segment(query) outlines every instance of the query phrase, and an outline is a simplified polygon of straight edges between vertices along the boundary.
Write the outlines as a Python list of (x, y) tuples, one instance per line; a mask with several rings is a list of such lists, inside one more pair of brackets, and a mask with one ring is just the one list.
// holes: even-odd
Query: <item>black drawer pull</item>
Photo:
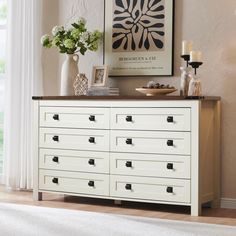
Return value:
[(127, 145), (132, 145), (132, 139), (127, 139), (126, 142)]
[(168, 171), (169, 170), (173, 170), (174, 168), (173, 163), (168, 163), (167, 166)]
[(95, 165), (95, 160), (93, 159), (89, 159), (88, 164), (91, 165)]
[(59, 162), (59, 158), (55, 156), (54, 156), (52, 160), (54, 160), (52, 161), (58, 163)]
[(168, 192), (166, 193), (173, 193), (173, 187), (167, 187), (166, 191)]
[(89, 139), (89, 143), (95, 143), (95, 138), (94, 137), (90, 137)]
[(167, 142), (167, 146), (174, 146), (174, 141), (172, 140), (168, 140)]
[(167, 119), (168, 124), (169, 123), (173, 123), (174, 121), (174, 120), (173, 116), (168, 116)]
[(52, 181), (54, 184), (58, 184), (58, 178), (53, 178)]
[(126, 190), (132, 190), (132, 185), (130, 184), (126, 184), (125, 187)]
[(89, 181), (88, 184), (89, 187), (94, 187), (95, 185), (94, 181)]
[(52, 140), (53, 138), (53, 141), (58, 142), (59, 140), (59, 136), (53, 136)]
[(59, 115), (58, 114), (54, 114), (53, 117), (54, 120), (59, 120)]
[(132, 122), (133, 121), (132, 116), (127, 116), (126, 119), (127, 122)]
[(127, 161), (126, 163), (126, 167), (131, 168), (132, 168), (132, 162), (131, 161)]
[(89, 120), (92, 122), (96, 121), (95, 120), (95, 116), (94, 115), (90, 115)]

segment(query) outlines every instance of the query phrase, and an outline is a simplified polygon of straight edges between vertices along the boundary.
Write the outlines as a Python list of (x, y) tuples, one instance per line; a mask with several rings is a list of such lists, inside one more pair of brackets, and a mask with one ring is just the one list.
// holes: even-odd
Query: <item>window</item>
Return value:
[(3, 124), (4, 104), (4, 87), (5, 73), (6, 53), (5, 48), (6, 50), (6, 32), (7, 12), (7, 0), (0, 0), (0, 175), (4, 174), (3, 173)]

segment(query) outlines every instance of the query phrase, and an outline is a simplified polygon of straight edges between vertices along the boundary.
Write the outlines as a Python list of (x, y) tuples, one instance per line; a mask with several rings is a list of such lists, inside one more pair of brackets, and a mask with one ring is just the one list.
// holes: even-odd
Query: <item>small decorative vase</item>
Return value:
[(87, 95), (88, 89), (88, 80), (85, 74), (78, 74), (76, 78), (73, 85), (74, 87), (74, 93), (76, 96)]
[(180, 92), (180, 96), (188, 96), (189, 86), (190, 81), (192, 77), (191, 74), (191, 70), (193, 70), (189, 67), (181, 67), (180, 69), (182, 73), (181, 74), (181, 79)]
[(189, 84), (189, 87), (188, 96), (202, 96), (202, 90), (201, 81), (197, 78), (196, 74), (195, 76), (192, 76), (192, 78)]
[(75, 54), (68, 54), (66, 55), (66, 59), (64, 62), (62, 66), (61, 75), (61, 80), (60, 95), (63, 96), (67, 96), (74, 95), (74, 91), (73, 84), (76, 77), (79, 72), (78, 64), (79, 58), (79, 56)]

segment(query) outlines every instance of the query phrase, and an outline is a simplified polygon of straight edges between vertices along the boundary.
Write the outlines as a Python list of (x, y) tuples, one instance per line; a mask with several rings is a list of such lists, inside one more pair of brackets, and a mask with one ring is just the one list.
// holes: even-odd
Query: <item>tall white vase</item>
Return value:
[(79, 62), (79, 56), (75, 54), (68, 54), (66, 55), (66, 59), (64, 62), (62, 66), (61, 74), (61, 78), (60, 95), (63, 96), (71, 96), (75, 94), (74, 91), (73, 84), (76, 77), (79, 73), (78, 60)]

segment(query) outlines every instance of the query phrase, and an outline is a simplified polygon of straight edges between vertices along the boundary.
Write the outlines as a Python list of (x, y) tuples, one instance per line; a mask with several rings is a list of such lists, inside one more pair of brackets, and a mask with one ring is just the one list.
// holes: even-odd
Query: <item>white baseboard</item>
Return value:
[(221, 208), (232, 209), (236, 209), (236, 199), (226, 198), (222, 198), (221, 201)]

